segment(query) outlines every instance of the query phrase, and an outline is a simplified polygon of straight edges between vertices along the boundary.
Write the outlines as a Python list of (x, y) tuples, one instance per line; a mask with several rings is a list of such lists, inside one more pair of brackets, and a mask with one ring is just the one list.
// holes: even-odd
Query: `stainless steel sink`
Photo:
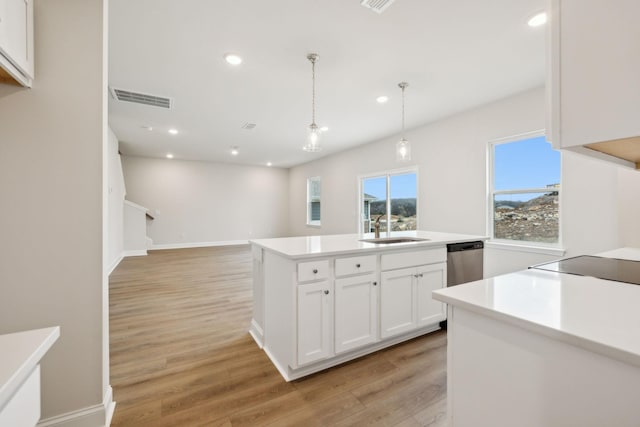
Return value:
[(392, 244), (403, 243), (414, 242), (427, 241), (431, 239), (420, 238), (408, 237), (380, 237), (382, 238), (364, 239), (359, 240), (362, 242), (378, 244)]

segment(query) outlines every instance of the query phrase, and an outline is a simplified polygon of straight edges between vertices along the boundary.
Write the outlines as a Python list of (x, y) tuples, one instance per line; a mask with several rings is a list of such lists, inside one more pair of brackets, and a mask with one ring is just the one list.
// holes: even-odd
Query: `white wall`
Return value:
[(123, 156), (123, 166), (127, 190), (127, 199), (145, 207), (151, 211), (156, 219), (148, 222), (147, 235), (153, 239), (154, 247), (169, 247), (192, 246), (201, 244), (245, 241), (252, 238), (281, 237), (287, 235), (288, 213), (288, 171), (284, 169), (233, 165), (216, 163)]
[(620, 220), (619, 222), (621, 241), (622, 246), (636, 247), (640, 249), (640, 171), (620, 168), (618, 177), (619, 183), (619, 189), (618, 193), (619, 201)]
[(118, 152), (118, 141), (116, 136), (110, 128), (108, 130), (108, 155), (107, 159), (108, 181), (108, 258), (106, 263), (108, 272), (111, 272), (122, 258), (124, 249), (123, 238), (123, 205), (126, 192), (120, 154)]
[[(108, 392), (108, 351), (104, 320), (106, 277), (103, 271), (103, 254), (106, 249), (103, 237), (104, 196), (103, 183), (103, 157), (106, 150), (106, 100), (104, 44), (106, 33), (104, 3), (100, 0), (35, 0), (35, 80), (31, 90), (0, 85), (0, 218), (2, 241), (0, 248), (0, 334), (56, 325), (61, 325), (61, 337), (45, 357), (42, 366), (42, 416), (46, 418), (102, 404), (104, 395)], [(86, 419), (88, 427), (96, 425)]]
[(141, 206), (127, 200), (124, 204), (124, 256), (136, 256), (147, 255), (147, 245), (146, 224), (147, 220), (146, 215), (147, 209)]
[[(428, 230), (485, 235), (487, 218), (486, 195), (487, 176), (486, 171), (487, 145), (491, 140), (543, 129), (545, 114), (544, 88), (538, 88), (408, 131), (407, 136), (412, 145), (412, 161), (407, 165), (417, 165), (419, 169), (418, 196), (418, 228)], [(349, 233), (357, 232), (358, 176), (408, 166), (395, 161), (395, 143), (399, 135), (292, 168), (290, 172), (290, 231), (294, 235)], [(570, 153), (562, 158), (563, 179), (562, 217), (564, 244), (569, 250), (568, 254), (591, 253), (619, 246), (617, 216), (617, 171), (615, 167)], [(485, 249), (485, 275), (489, 277), (500, 273), (517, 270), (533, 264), (556, 258), (554, 256), (494, 249)], [(322, 228), (306, 227), (306, 179), (313, 176), (322, 176)]]

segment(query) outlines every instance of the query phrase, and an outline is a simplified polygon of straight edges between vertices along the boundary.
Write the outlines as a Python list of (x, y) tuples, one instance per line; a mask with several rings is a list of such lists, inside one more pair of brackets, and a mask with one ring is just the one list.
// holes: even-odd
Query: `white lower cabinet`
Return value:
[(375, 342), (377, 338), (377, 315), (378, 285), (375, 274), (358, 275), (358, 276), (336, 279), (335, 284), (335, 352), (340, 353)]
[(438, 322), (445, 319), (443, 304), (431, 299), (431, 291), (446, 286), (446, 247), (417, 250), (387, 249), (365, 254), (355, 253), (349, 256), (309, 257), (298, 260), (291, 260), (272, 251), (259, 249), (254, 251), (254, 296), (261, 299), (254, 307), (251, 334), (268, 355), (286, 380), (296, 379), (398, 343), (438, 329)]
[(386, 338), (406, 332), (423, 325), (436, 323), (445, 318), (444, 305), (431, 297), (431, 291), (443, 287), (446, 282), (446, 262), (428, 265), (381, 272), (380, 307), (381, 338)]
[(405, 269), (383, 272), (381, 273), (381, 303), (380, 307), (381, 327), (381, 337), (384, 338), (395, 335), (414, 329), (416, 326), (416, 322), (414, 298), (414, 284), (416, 268), (407, 268)]
[(417, 326), (430, 325), (445, 320), (446, 316), (446, 305), (432, 298), (432, 291), (446, 287), (446, 272), (447, 268), (446, 263), (439, 263), (426, 266), (422, 266), (417, 269), (418, 278), (416, 284), (417, 314)]
[(327, 358), (332, 354), (331, 342), (332, 336), (333, 296), (330, 282), (327, 280), (297, 285), (297, 362), (299, 366)]

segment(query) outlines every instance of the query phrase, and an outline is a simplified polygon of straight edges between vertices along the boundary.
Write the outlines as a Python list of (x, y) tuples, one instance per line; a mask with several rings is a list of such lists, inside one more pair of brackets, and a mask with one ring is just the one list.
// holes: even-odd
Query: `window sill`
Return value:
[(485, 241), (485, 248), (504, 250), (540, 254), (562, 257), (566, 253), (566, 249), (558, 247), (540, 246), (533, 244), (514, 243), (502, 241)]
[(319, 228), (317, 229), (321, 228), (321, 223), (317, 222), (318, 223), (307, 223), (306, 226), (308, 227), (315, 228)]

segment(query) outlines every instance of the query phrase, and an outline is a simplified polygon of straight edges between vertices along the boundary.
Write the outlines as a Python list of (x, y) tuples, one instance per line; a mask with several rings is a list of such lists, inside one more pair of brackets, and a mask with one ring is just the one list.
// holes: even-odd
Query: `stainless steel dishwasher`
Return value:
[(451, 286), (482, 279), (483, 277), (483, 251), (484, 245), (483, 241), (475, 241), (473, 242), (468, 242), (449, 244), (447, 246), (447, 286)]

